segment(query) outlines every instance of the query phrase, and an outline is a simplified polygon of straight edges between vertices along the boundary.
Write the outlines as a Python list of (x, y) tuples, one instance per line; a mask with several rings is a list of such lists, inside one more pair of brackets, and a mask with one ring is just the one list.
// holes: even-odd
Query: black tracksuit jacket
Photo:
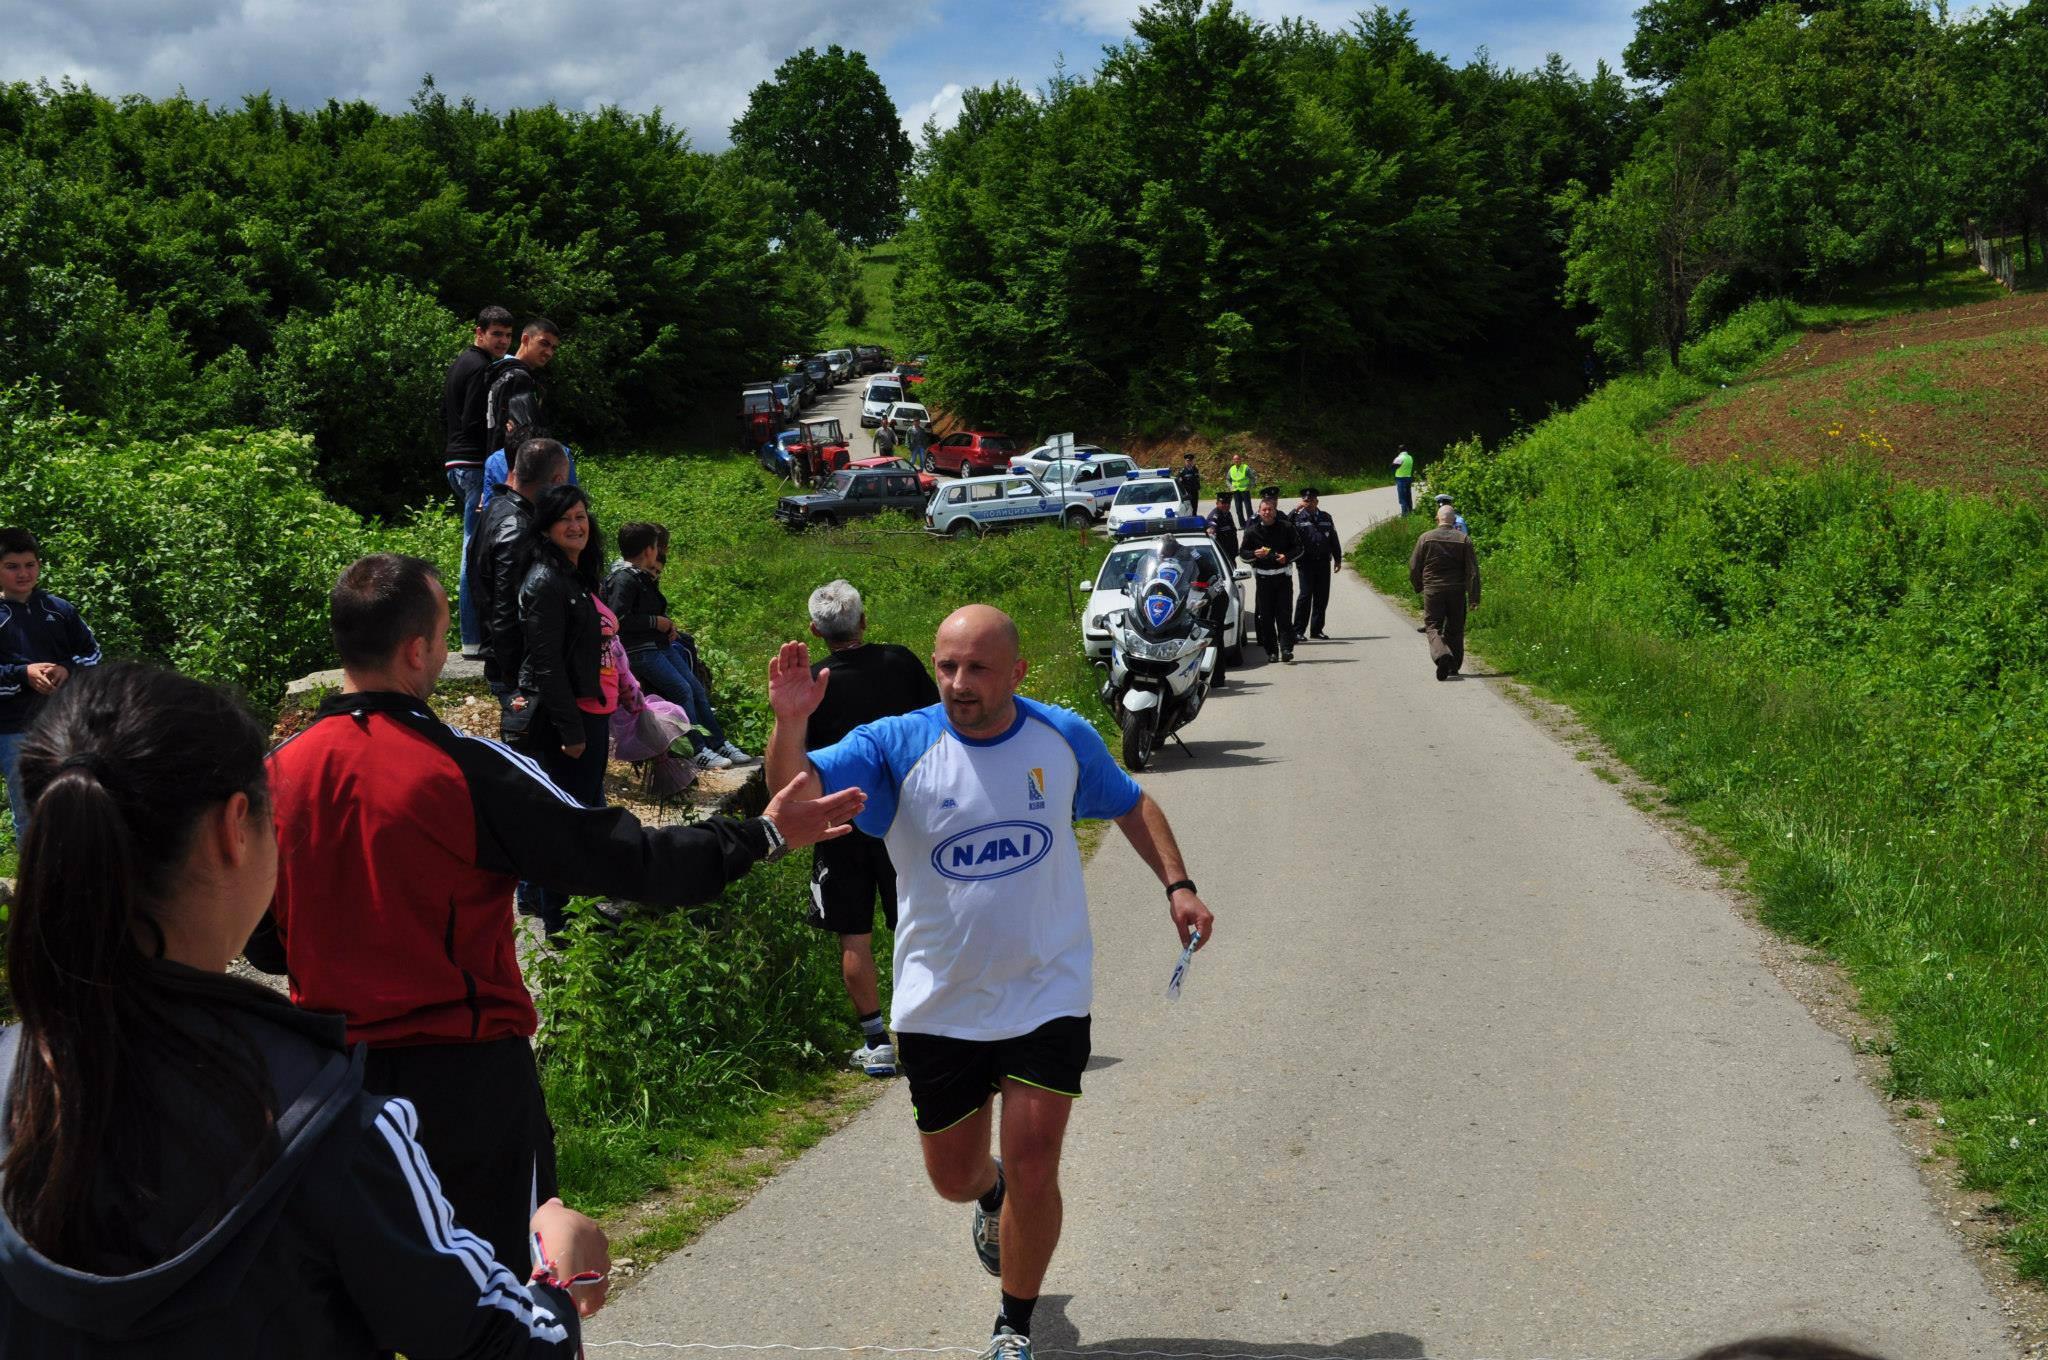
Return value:
[[(277, 1101), (276, 1156), (251, 1187), (240, 1193), (192, 1170), (166, 1139), (167, 1168), (154, 1203), (100, 1206), (132, 1229), (136, 1244), (69, 1269), (40, 1255), (0, 1216), (0, 1356), (61, 1360), (217, 1360), (221, 1357), (290, 1357), (294, 1360), (364, 1360), (398, 1350), (415, 1357), (574, 1357), (580, 1330), (573, 1307), (561, 1291), (517, 1280), (493, 1260), (489, 1248), (454, 1221), (418, 1142), (412, 1106), (363, 1091), (363, 1051), (345, 1046), (340, 1018), (303, 1011), (255, 984), (159, 960), (151, 965), (175, 992), (179, 1019), (192, 1029), (251, 1046)], [(208, 1098), (173, 1072), (153, 1073), (163, 1126), (203, 1141), (230, 1137)], [(0, 1041), (0, 1089), (11, 1090), (19, 1031), (10, 1027)]]

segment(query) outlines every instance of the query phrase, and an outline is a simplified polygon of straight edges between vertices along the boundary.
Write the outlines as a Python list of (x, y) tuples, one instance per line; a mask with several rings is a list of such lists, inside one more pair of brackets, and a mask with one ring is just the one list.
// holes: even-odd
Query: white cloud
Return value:
[(944, 131), (952, 127), (962, 112), (965, 87), (957, 81), (947, 81), (927, 100), (905, 106), (902, 110), (902, 123), (905, 131), (914, 141), (918, 139), (927, 120), (935, 120), (939, 129)]
[(294, 106), (315, 106), (331, 98), (368, 100), (388, 109), (402, 108), (428, 71), (451, 97), (470, 95), (489, 108), (502, 109), (549, 100), (585, 111), (611, 103), (639, 113), (659, 106), (703, 148), (719, 148), (751, 92), (786, 56), (802, 48), (840, 44), (878, 58), (906, 33), (935, 20), (935, 0), (867, 0), (855, 7), (829, 0), (782, 0), (766, 6), (745, 0), (597, 0), (575, 5), (534, 4), (523, 0), (467, 0), (430, 6), (401, 0), (365, 0), (343, 5), (290, 0), (0, 0), (0, 80), (75, 79), (109, 95), (186, 93), (221, 106), (265, 88)]

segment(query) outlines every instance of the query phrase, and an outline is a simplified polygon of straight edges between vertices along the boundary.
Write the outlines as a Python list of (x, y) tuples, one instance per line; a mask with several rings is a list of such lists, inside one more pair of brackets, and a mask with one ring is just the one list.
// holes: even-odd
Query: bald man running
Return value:
[[(985, 1358), (1029, 1360), (1031, 1315), (1060, 1232), (1063, 1211), (1057, 1174), (1064, 1131), (1090, 1050), (1092, 943), (1074, 820), (1111, 818), (1166, 887), (1169, 915), (1185, 945), (1194, 929), (1211, 939), (1214, 919), (1194, 889), (1163, 811), (1117, 765), (1094, 728), (1072, 712), (1017, 696), (1026, 668), (1014, 622), (993, 607), (974, 605), (950, 615), (937, 632), (933, 660), (941, 704), (861, 726), (837, 744), (805, 754), (804, 730), (829, 681), (830, 670), (813, 675), (804, 643), (788, 642), (771, 665), (769, 685), (775, 724), (765, 759), (771, 788), (811, 771), (826, 791), (861, 788), (869, 799), (855, 826), (884, 840), (899, 871), (892, 1017), (930, 1181), (948, 1201), (976, 1204), (971, 1235), (982, 1265), (1001, 1280), (1002, 1304)], [(990, 1156), (994, 1098), (1001, 1094), (1000, 1160)]]

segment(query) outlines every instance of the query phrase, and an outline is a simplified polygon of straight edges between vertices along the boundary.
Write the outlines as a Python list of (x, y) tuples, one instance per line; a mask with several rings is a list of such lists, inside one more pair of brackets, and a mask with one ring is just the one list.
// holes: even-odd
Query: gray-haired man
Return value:
[[(809, 598), (810, 630), (830, 648), (830, 655), (812, 666), (813, 673), (831, 672), (823, 697), (807, 722), (805, 748), (809, 752), (833, 745), (862, 724), (938, 704), (941, 696), (923, 662), (905, 646), (864, 641), (867, 622), (860, 594), (845, 580), (836, 580), (815, 590)], [(862, 1032), (862, 1043), (851, 1059), (871, 1077), (886, 1078), (896, 1074), (896, 1056), (883, 1016), (871, 940), (877, 899), (892, 931), (898, 918), (896, 874), (883, 841), (855, 830), (837, 840), (819, 843), (813, 857), (811, 924), (840, 936), (842, 974)]]

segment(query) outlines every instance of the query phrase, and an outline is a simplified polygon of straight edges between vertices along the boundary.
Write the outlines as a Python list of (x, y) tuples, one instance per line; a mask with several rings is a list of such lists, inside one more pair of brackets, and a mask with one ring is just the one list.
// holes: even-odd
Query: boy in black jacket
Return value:
[(40, 588), (40, 544), (33, 534), (23, 527), (0, 528), (0, 778), (6, 783), (17, 843), (26, 832), (30, 813), (18, 774), (19, 748), (33, 719), (47, 701), (78, 669), (98, 664), (101, 649), (74, 606)]
[(619, 638), (635, 678), (643, 688), (683, 708), (693, 725), (688, 735), (695, 751), (694, 762), (701, 769), (722, 769), (755, 759), (725, 735), (704, 682), (696, 672), (694, 639), (674, 624), (658, 582), (668, 557), (669, 534), (664, 525), (632, 521), (619, 529), (620, 559), (614, 562), (601, 591), (605, 604), (619, 620)]

